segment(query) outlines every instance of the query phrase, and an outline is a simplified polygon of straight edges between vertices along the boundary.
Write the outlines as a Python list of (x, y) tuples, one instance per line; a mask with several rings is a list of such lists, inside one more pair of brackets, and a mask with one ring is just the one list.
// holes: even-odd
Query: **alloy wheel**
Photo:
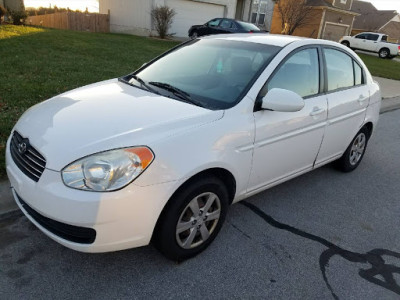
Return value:
[(380, 53), (380, 57), (382, 58), (386, 58), (388, 55), (388, 51), (386, 50), (382, 50)]
[(179, 246), (185, 249), (192, 249), (204, 243), (213, 233), (218, 223), (221, 212), (221, 203), (219, 198), (216, 194), (209, 192), (198, 195), (192, 199), (184, 209), (178, 220), (176, 228), (176, 240)]
[(366, 136), (364, 133), (360, 133), (355, 139), (351, 148), (350, 155), (349, 160), (350, 158), (350, 164), (354, 166), (355, 165), (359, 162), (365, 150), (366, 144)]

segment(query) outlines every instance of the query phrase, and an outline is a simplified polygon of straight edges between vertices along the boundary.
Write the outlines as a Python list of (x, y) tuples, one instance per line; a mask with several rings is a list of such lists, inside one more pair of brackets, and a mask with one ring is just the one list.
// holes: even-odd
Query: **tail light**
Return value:
[[(253, 30), (249, 31), (250, 34), (255, 32), (251, 31)], [(400, 46), (399, 47), (400, 49)]]

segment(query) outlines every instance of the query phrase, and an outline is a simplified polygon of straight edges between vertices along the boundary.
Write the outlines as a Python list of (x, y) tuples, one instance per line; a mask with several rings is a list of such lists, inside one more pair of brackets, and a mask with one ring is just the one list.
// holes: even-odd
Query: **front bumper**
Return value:
[[(39, 181), (35, 182), (22, 173), (13, 161), (10, 154), (8, 141), (6, 151), (6, 160), (7, 172), (16, 202), (27, 217), (33, 223), (43, 232), (52, 239), (69, 248), (83, 252), (103, 252), (114, 251), (143, 246), (149, 244), (156, 223), (163, 208), (179, 184), (177, 181), (143, 187), (132, 184), (118, 191), (112, 192), (96, 192), (82, 191), (69, 188), (63, 184), (60, 172), (45, 169)], [(67, 226), (91, 229), (96, 231), (94, 242), (90, 243), (73, 242), (64, 238), (59, 234), (55, 234), (40, 224), (35, 212), (44, 217)], [(28, 209), (24, 208), (23, 202), (34, 211), (31, 215)]]

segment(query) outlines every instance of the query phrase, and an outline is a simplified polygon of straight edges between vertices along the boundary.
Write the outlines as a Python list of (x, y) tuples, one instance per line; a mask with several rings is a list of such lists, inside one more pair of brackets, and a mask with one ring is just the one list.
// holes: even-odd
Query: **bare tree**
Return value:
[(155, 28), (161, 38), (163, 39), (167, 36), (169, 28), (171, 27), (173, 20), (174, 17), (176, 13), (175, 11), (167, 6), (157, 6), (152, 9), (151, 14), (152, 19), (154, 23)]
[(309, 24), (312, 20), (314, 15), (314, 11), (312, 6), (307, 5), (307, 0), (275, 0), (279, 14), (281, 18), (282, 34), (292, 35), (296, 29), (304, 26)]
[(6, 14), (7, 10), (2, 6), (0, 4), (0, 26), (2, 22), (2, 17)]

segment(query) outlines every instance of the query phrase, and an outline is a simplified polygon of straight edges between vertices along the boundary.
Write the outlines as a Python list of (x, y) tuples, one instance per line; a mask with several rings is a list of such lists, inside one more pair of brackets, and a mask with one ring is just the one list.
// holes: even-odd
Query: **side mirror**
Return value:
[(274, 88), (269, 91), (265, 97), (263, 97), (262, 102), (261, 108), (265, 110), (269, 110), (281, 112), (296, 112), (302, 110), (305, 105), (304, 99), (296, 93), (285, 89)]

